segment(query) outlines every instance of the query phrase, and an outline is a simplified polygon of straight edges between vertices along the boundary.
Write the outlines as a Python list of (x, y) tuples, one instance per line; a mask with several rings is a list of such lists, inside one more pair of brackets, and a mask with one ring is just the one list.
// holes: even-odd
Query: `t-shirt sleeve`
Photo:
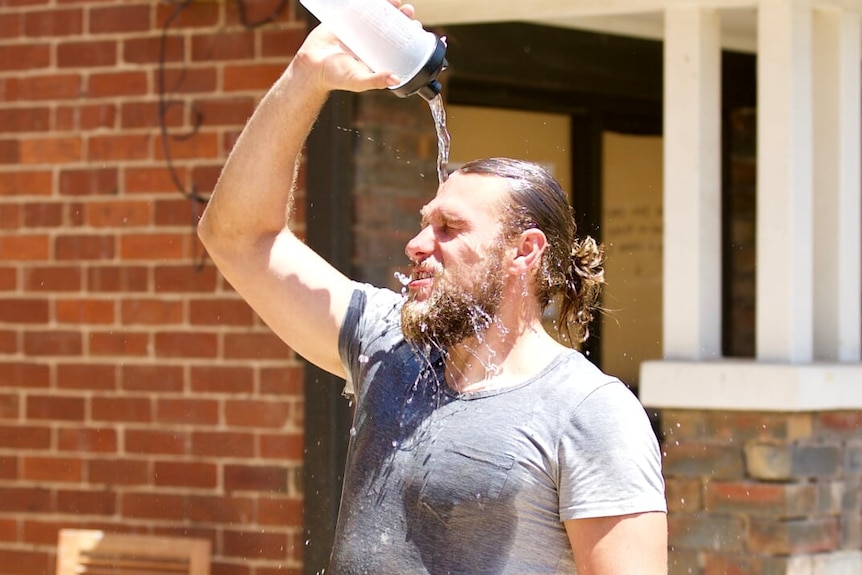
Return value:
[(343, 319), (338, 341), (339, 353), (346, 375), (346, 381), (343, 393), (346, 397), (353, 397), (356, 393), (355, 385), (360, 379), (363, 365), (362, 358), (369, 355), (368, 347), (382, 334), (386, 332), (390, 324), (394, 321), (400, 300), (400, 296), (391, 290), (375, 287), (368, 284), (354, 282), (354, 291)]
[(560, 518), (564, 520), (621, 515), (646, 512), (667, 510), (659, 447), (645, 410), (631, 391), (617, 380), (602, 385), (589, 394), (578, 407), (562, 437), (559, 447), (559, 478)]

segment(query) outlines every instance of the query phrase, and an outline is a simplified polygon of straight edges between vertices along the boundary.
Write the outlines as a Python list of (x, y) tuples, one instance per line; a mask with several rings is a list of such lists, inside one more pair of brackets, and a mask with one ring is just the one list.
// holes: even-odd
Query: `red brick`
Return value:
[(4, 425), (0, 425), (0, 447), (5, 448), (23, 450), (43, 450), (51, 447), (51, 430), (47, 427), (39, 427), (30, 425), (24, 426)]
[(225, 415), (227, 424), (246, 427), (259, 427), (282, 428), (290, 421), (291, 407), (289, 402), (277, 400), (228, 400), (225, 404)]
[(287, 491), (287, 468), (278, 466), (265, 466), (235, 465), (225, 464), (224, 469), (224, 488), (228, 491), (249, 491), (282, 492)]
[(141, 160), (150, 158), (150, 149), (153, 138), (150, 133), (143, 134), (129, 134), (94, 136), (89, 139), (87, 150), (87, 159), (91, 161), (112, 161)]
[(22, 457), (21, 470), (22, 478), (29, 481), (74, 482), (80, 482), (83, 478), (83, 465), (81, 460), (77, 458), (35, 457)]
[(246, 394), (254, 392), (254, 371), (248, 367), (239, 367), (215, 365), (212, 366), (192, 366), (190, 374), (191, 388), (194, 392), (228, 393)]
[(86, 204), (86, 220), (92, 227), (124, 227), (129, 226), (136, 227), (145, 226), (150, 223), (150, 206), (146, 201), (108, 201), (90, 202)]
[(116, 194), (118, 190), (118, 170), (114, 168), (96, 168), (94, 169), (65, 169), (60, 171), (60, 195), (75, 195), (73, 196)]
[(260, 389), (261, 393), (291, 396), (301, 396), (304, 392), (304, 369), (300, 366), (287, 366), (275, 368), (261, 368), (260, 375)]
[(220, 8), (218, 3), (205, 2), (201, 3), (194, 2), (179, 10), (174, 6), (162, 4), (158, 5), (156, 18), (157, 26), (160, 28), (166, 25), (170, 19), (171, 29), (210, 27), (218, 25), (220, 18)]
[(58, 430), (58, 449), (62, 451), (67, 451), (91, 453), (112, 453), (117, 451), (118, 447), (117, 430), (109, 428), (62, 428)]
[(4, 267), (0, 266), (0, 291), (16, 291), (18, 284), (18, 270), (13, 267)]
[(83, 94), (81, 74), (75, 73), (64, 73), (62, 74), (51, 74), (23, 77), (16, 80), (17, 98), (22, 101), (59, 100), (80, 98)]
[(275, 28), (263, 30), (261, 34), (261, 55), (264, 57), (291, 57), (295, 55), (304, 40), (306, 33), (304, 25), (293, 28)]
[(172, 423), (188, 425), (215, 425), (219, 423), (219, 402), (215, 400), (199, 399), (158, 399), (156, 406), (156, 421), (163, 423)]
[(114, 236), (100, 235), (82, 235), (60, 235), (55, 238), (55, 256), (57, 260), (94, 260), (113, 259), (115, 251), (114, 244), (115, 240)]
[(149, 271), (146, 267), (125, 265), (119, 266), (92, 266), (87, 269), (87, 290), (91, 292), (117, 292), (132, 293), (145, 292), (149, 290)]
[[(159, 128), (161, 124), (159, 102), (124, 102), (121, 106), (121, 126), (126, 129), (145, 128)], [(166, 105), (163, 121), (166, 127), (175, 128), (186, 125), (186, 108), (182, 105)]]
[(50, 573), (54, 566), (54, 556), (50, 553), (41, 551), (37, 551), (8, 549), (0, 549), (0, 565), (4, 565), (5, 575), (22, 575), (43, 574)]
[(181, 94), (209, 93), (217, 91), (217, 80), (218, 76), (216, 67), (189, 67), (183, 66), (178, 68), (168, 67), (164, 69), (163, 76), (164, 85), (172, 95)]
[(103, 66), (112, 66), (116, 64), (118, 48), (116, 41), (70, 41), (59, 43), (57, 47), (57, 65), (61, 68), (91, 68)]
[(40, 132), (50, 129), (50, 109), (46, 107), (41, 107), (37, 108), (19, 108), (0, 110), (0, 134), (7, 133)]
[(83, 28), (83, 12), (81, 8), (68, 9), (54, 8), (46, 11), (32, 11), (24, 13), (24, 27), (25, 35), (33, 37), (60, 36), (69, 36), (82, 34)]
[(218, 339), (216, 334), (197, 331), (193, 332), (163, 332), (155, 334), (155, 352), (157, 357), (192, 358), (215, 358), (218, 354)]
[(157, 461), (154, 468), (155, 486), (182, 487), (207, 489), (216, 488), (218, 479), (217, 474), (218, 468), (216, 464), (195, 462), (179, 462)]
[(128, 234), (121, 237), (120, 244), (120, 255), (125, 260), (159, 260), (182, 259), (188, 257), (189, 249), (189, 234), (153, 233), (143, 233), (139, 234)]
[[(188, 138), (184, 139), (169, 139), (169, 145), (168, 152), (174, 160), (188, 159), (186, 160), (199, 160), (209, 158), (217, 158), (219, 155), (219, 134), (215, 132), (199, 132)], [(161, 161), (165, 160), (166, 156), (162, 142), (158, 140), (153, 140), (153, 158)]]
[(26, 399), (26, 415), (28, 419), (37, 420), (78, 421), (83, 421), (85, 416), (85, 401), (82, 397), (62, 396), (55, 395), (49, 396), (29, 395)]
[(95, 104), (79, 104), (72, 106), (58, 106), (55, 121), (57, 130), (80, 132), (102, 128), (111, 128), (115, 127), (117, 113), (116, 104), (112, 103), (97, 103)]
[(114, 515), (116, 512), (118, 495), (114, 492), (101, 490), (97, 491), (69, 490), (60, 490), (57, 494), (57, 503), (58, 511), (62, 513), (67, 513), (75, 515)]
[(183, 455), (189, 452), (189, 438), (187, 433), (180, 431), (165, 431), (145, 430), (125, 429), (124, 434), (124, 443), (126, 451), (130, 453)]
[(19, 393), (0, 393), (0, 419), (17, 419), (19, 416)]
[(0, 362), (0, 387), (19, 388), (47, 388), (50, 384), (50, 371), (47, 365), (42, 365), (33, 363), (16, 361), (9, 362)]
[(89, 338), (89, 350), (90, 354), (98, 356), (147, 356), (149, 353), (150, 335), (145, 333), (131, 333), (126, 331), (120, 332), (108, 331), (110, 332), (91, 332)]
[(60, 203), (27, 203), (23, 205), (24, 226), (29, 228), (52, 227), (57, 227), (63, 225), (63, 205)]
[(165, 38), (164, 51), (164, 58), (161, 54), (162, 46), (162, 35), (157, 37), (131, 38), (123, 40), (122, 53), (124, 62), (135, 64), (155, 64), (161, 61), (168, 63), (181, 61), (185, 58), (184, 37), (177, 35), (170, 35)]
[(117, 386), (117, 366), (110, 364), (61, 364), (57, 365), (57, 387), (63, 389), (98, 390), (115, 390)]
[(301, 462), (304, 458), (304, 439), (302, 435), (298, 433), (281, 433), (279, 434), (263, 434), (259, 437), (261, 457), (271, 459), (277, 459), (285, 461), (294, 461)]
[(82, 157), (82, 143), (80, 138), (76, 137), (41, 138), (25, 139), (20, 142), (20, 163), (25, 164), (58, 164), (81, 161)]
[(52, 331), (37, 331), (25, 332), (23, 341), (25, 354), (33, 356), (77, 356), (82, 354), (83, 345), (81, 332), (73, 331), (54, 330)]
[(56, 318), (59, 323), (90, 324), (110, 324), (114, 322), (115, 318), (115, 302), (111, 300), (83, 299), (58, 299), (55, 305)]
[(287, 534), (282, 533), (253, 531), (234, 531), (224, 530), (223, 535), (223, 554), (227, 556), (242, 557), (253, 557), (262, 559), (285, 560), (288, 544)]
[(197, 100), (194, 107), (202, 114), (205, 119), (207, 126), (230, 125), (235, 125), (244, 126), (253, 113), (256, 106), (257, 100), (253, 98), (218, 98), (220, 99)]
[(55, 546), (57, 542), (59, 530), (63, 528), (83, 528), (87, 526), (72, 522), (59, 520), (55, 521), (43, 520), (23, 519), (21, 529), (22, 535), (21, 542), (36, 545), (48, 545)]
[(16, 353), (19, 351), (18, 338), (18, 334), (17, 330), (7, 329), (0, 329), (0, 354), (4, 354), (11, 355)]
[(53, 174), (49, 171), (17, 171), (13, 172), (4, 172), (3, 176), (0, 180), (0, 196), (6, 197), (14, 195), (19, 196), (35, 195), (40, 196), (51, 195), (53, 186)]
[(146, 3), (135, 5), (127, 5), (103, 7), (94, 7), (90, 10), (89, 19), (89, 32), (95, 34), (104, 33), (150, 31), (152, 24), (152, 13), (151, 4)]
[(192, 180), (196, 183), (198, 191), (210, 192), (214, 189), (220, 176), (223, 167), (223, 163), (211, 165), (198, 165), (193, 168), (192, 173)]
[(16, 323), (39, 324), (47, 323), (49, 319), (49, 304), (47, 300), (37, 299), (0, 299), (0, 322), (7, 323)]
[(125, 364), (121, 368), (121, 384), (123, 389), (127, 391), (148, 391), (171, 392), (181, 392), (184, 388), (184, 372), (182, 366), (154, 365), (150, 364), (140, 365)]
[(13, 261), (46, 260), (49, 258), (50, 248), (50, 236), (42, 234), (23, 234), (15, 236), (4, 236), (0, 242), (0, 261)]
[(741, 446), (729, 445), (718, 445), (706, 443), (670, 443), (664, 445), (665, 453), (663, 464), (664, 473), (668, 476), (691, 477), (709, 477), (716, 480), (742, 478), (745, 474), (743, 453)]
[(108, 421), (113, 422), (152, 422), (152, 404), (150, 398), (140, 397), (111, 397), (103, 396), (91, 398), (91, 417), (93, 421), (100, 422)]
[(20, 205), (15, 204), (0, 204), (0, 229), (9, 230), (14, 230), (21, 227), (21, 214), (22, 210)]
[(214, 292), (216, 288), (218, 275), (214, 266), (199, 268), (187, 265), (169, 265), (155, 266), (155, 289), (157, 293), (163, 293)]
[(10, 72), (14, 70), (32, 70), (38, 68), (45, 68), (49, 66), (51, 62), (51, 46), (48, 44), (40, 44), (28, 43), (26, 44), (20, 44), (0, 45), (0, 68), (6, 72)]
[(18, 289), (19, 270), (17, 266), (6, 266), (0, 265), (0, 291), (17, 291)]
[(181, 520), (185, 518), (185, 497), (178, 495), (139, 493), (123, 493), (121, 501), (121, 512), (124, 517), (129, 518), (168, 520)]
[(262, 525), (273, 525), (281, 527), (295, 527), (300, 528), (303, 524), (303, 501), (298, 498), (259, 497), (258, 502), (258, 522)]
[(111, 459), (109, 460), (91, 460), (87, 461), (88, 477), (91, 484), (122, 485), (139, 485), (151, 483), (150, 462), (141, 460)]
[[(0, 541), (7, 542), (14, 542), (18, 541), (18, 521), (14, 519), (0, 519)], [(0, 26), (2, 23), (2, 19), (0, 19)]]
[(237, 359), (274, 359), (283, 360), (289, 356), (289, 350), (286, 344), (274, 334), (270, 333), (254, 333), (226, 334), (225, 339), (225, 347), (224, 354), (226, 358)]
[(226, 7), (226, 22), (228, 26), (263, 27), (269, 24), (275, 24), (280, 26), (288, 23), (296, 17), (290, 3), (284, 2), (261, 1), (257, 2), (244, 2), (241, 11), (238, 3), (228, 3)]
[(282, 64), (259, 64), (251, 62), (242, 64), (226, 65), (224, 69), (223, 87), (225, 91), (253, 91), (258, 93), (266, 91), (280, 76), (286, 67)]
[(206, 299), (204, 300), (192, 300), (189, 305), (190, 323), (200, 325), (216, 325), (249, 326), (254, 323), (255, 314), (247, 303), (240, 299)]
[(157, 200), (155, 203), (155, 223), (159, 226), (181, 226), (187, 229), (191, 226), (196, 226), (200, 216), (198, 212), (202, 211), (202, 208), (198, 208), (198, 204), (193, 198), (180, 197), (178, 193), (176, 197), (171, 199)]
[(126, 325), (165, 325), (182, 323), (184, 318), (184, 301), (174, 301), (152, 298), (154, 299), (127, 299), (122, 302), (121, 313), (121, 322)]
[(21, 35), (23, 29), (22, 14), (18, 13), (9, 13), (7, 14), (0, 14), (0, 38), (5, 39), (15, 38)]
[(82, 287), (82, 273), (80, 267), (60, 266), (40, 266), (25, 268), (23, 278), (25, 290), (29, 292), (79, 292)]
[(188, 507), (189, 519), (194, 522), (203, 523), (228, 524), (247, 524), (254, 521), (255, 515), (255, 504), (254, 499), (246, 497), (228, 496), (218, 496), (190, 495), (188, 499)]
[(138, 95), (148, 94), (149, 90), (148, 73), (141, 71), (126, 71), (118, 72), (95, 73), (90, 76), (88, 81), (86, 95), (91, 98)]
[[(177, 188), (171, 177), (170, 171), (163, 167), (155, 168), (142, 168), (130, 167), (125, 170), (124, 177), (124, 191), (127, 193), (144, 193), (148, 194), (157, 193), (170, 193), (174, 194), (178, 192)], [(178, 176), (182, 182), (185, 177), (185, 171), (181, 168), (177, 168)]]
[(756, 553), (772, 555), (802, 555), (834, 551), (838, 550), (839, 536), (838, 518), (834, 517), (818, 517), (814, 518), (787, 520), (765, 519), (752, 519), (749, 526), (747, 544), (748, 550)]
[(198, 456), (237, 458), (245, 458), (252, 457), (255, 452), (255, 442), (254, 435), (250, 433), (230, 432), (193, 432), (192, 437), (192, 454)]

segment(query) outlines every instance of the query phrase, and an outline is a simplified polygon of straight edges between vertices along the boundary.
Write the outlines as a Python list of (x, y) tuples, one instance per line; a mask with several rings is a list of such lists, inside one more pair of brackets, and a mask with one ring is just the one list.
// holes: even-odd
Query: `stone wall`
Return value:
[(670, 567), (671, 575), (848, 575), (862, 573), (862, 414), (856, 411), (808, 413), (780, 413), (721, 411), (667, 410), (661, 412), (661, 434), (669, 509)]

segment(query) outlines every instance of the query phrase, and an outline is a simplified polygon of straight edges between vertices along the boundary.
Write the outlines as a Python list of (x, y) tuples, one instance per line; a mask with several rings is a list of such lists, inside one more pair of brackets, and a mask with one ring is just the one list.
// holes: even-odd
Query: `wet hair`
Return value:
[(578, 238), (573, 211), (559, 182), (543, 167), (535, 163), (506, 158), (492, 158), (470, 161), (456, 170), (460, 173), (495, 176), (506, 179), (509, 190), (509, 201), (504, 203), (503, 235), (508, 239), (513, 239), (526, 229), (540, 229), (547, 237), (547, 246), (535, 277), (536, 296), (543, 311), (552, 301), (558, 304), (556, 329), (562, 338), (574, 343), (583, 343), (589, 337), (589, 325), (599, 308), (598, 299), (604, 280), (603, 262), (604, 258), (603, 248), (591, 237)]

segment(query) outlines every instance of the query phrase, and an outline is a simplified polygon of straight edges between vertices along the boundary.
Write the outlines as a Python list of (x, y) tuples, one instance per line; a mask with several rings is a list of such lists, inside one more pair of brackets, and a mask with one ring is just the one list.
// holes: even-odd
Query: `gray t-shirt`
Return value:
[(445, 384), (440, 354), (422, 354), (404, 340), (400, 328), (401, 295), (358, 283), (340, 334), (339, 346), (355, 408), (340, 512), (329, 574), (519, 575), (576, 573), (563, 520), (666, 510), (658, 444), (643, 408), (629, 389), (613, 377), (604, 374), (577, 351), (566, 351), (536, 376), (514, 387), (458, 395)]

